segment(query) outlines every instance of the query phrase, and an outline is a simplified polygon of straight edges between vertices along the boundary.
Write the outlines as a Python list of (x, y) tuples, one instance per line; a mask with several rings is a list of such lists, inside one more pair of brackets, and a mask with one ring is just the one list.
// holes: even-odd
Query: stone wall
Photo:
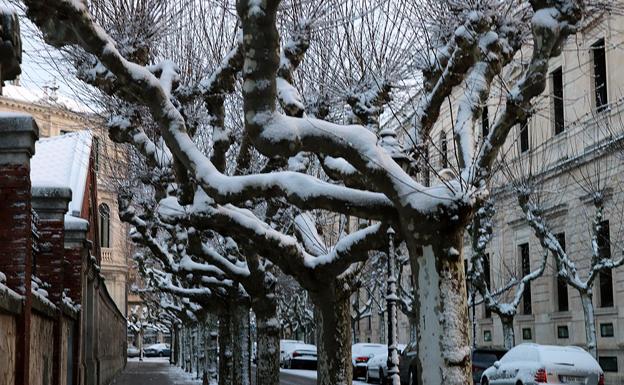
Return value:
[(54, 320), (48, 318), (48, 317), (37, 314), (33, 314), (31, 318), (31, 334), (30, 357), (30, 372), (29, 370), (30, 385), (44, 385), (51, 384), (53, 375), (54, 337)]
[[(29, 176), (30, 162), (38, 132), (37, 126), (29, 115), (0, 114), (0, 273), (0, 324), (0, 385), (107, 385), (124, 366), (126, 358), (126, 320), (110, 296), (99, 272), (99, 248), (92, 248), (93, 241), (87, 237), (96, 225), (80, 218), (65, 217), (71, 192), (68, 188), (38, 186), (32, 189)], [(46, 282), (47, 295), (34, 287), (33, 281), (40, 282)], [(90, 186), (90, 191), (96, 191), (95, 179)], [(92, 221), (98, 219), (91, 214)]]
[(0, 357), (3, 357), (0, 361), (0, 383), (5, 384), (13, 384), (15, 381), (14, 377), (16, 353), (15, 351), (16, 335), (16, 320), (14, 315), (0, 313)]

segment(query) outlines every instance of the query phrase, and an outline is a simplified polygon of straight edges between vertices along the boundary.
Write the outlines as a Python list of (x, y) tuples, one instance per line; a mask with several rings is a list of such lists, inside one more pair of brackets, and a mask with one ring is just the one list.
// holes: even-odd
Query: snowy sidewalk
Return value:
[(201, 385), (201, 381), (195, 380), (188, 374), (177, 367), (170, 365), (168, 358), (146, 358), (141, 362), (136, 359), (129, 359), (125, 371), (113, 380), (112, 385)]

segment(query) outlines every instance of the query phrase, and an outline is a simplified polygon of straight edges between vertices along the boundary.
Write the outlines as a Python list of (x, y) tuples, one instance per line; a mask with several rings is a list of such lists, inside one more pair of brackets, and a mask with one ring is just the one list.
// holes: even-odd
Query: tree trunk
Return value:
[(417, 364), (417, 384), (422, 385), (463, 385), (472, 383), (469, 322), (463, 255), (463, 227), (453, 230), (448, 230), (431, 241), (429, 245), (419, 246), (414, 238), (408, 239), (408, 247), (410, 252), (412, 271), (417, 288), (414, 306), (414, 310), (417, 317), (417, 343), (418, 347)]
[(205, 342), (206, 346), (205, 347), (206, 362), (205, 375), (203, 379), (203, 385), (218, 385), (218, 361), (217, 357), (218, 353), (218, 342), (217, 321), (215, 316), (209, 313), (204, 324), (206, 337)]
[(352, 291), (343, 289), (344, 286), (338, 279), (334, 284), (313, 296), (315, 307), (315, 315), (316, 321), (318, 357), (317, 385), (351, 385), (353, 376), (351, 352), (351, 308), (349, 298)]
[(504, 347), (508, 350), (515, 346), (515, 333), (513, 323), (513, 316), (507, 315), (499, 315), (502, 324)]
[(597, 354), (597, 339), (595, 322), (594, 313), (594, 309), (592, 297), (592, 290), (590, 289), (586, 291), (579, 291), (583, 308), (585, 324), (586, 343), (586, 347), (588, 351), (594, 358), (598, 359)]
[(255, 385), (279, 385), (280, 326), (277, 316), (277, 308), (273, 301), (267, 300), (265, 304), (254, 304), (254, 310), (256, 315), (257, 333), (257, 350), (256, 354), (257, 358), (256, 378)]
[(233, 383), (233, 367), (232, 338), (233, 340), (232, 331), (232, 319), (230, 312), (226, 311), (222, 311), (219, 316), (219, 385), (239, 385)]
[(233, 368), (233, 384), (250, 385), (251, 370), (249, 352), (249, 346), (250, 342), (249, 337), (249, 309), (247, 305), (243, 304), (232, 304), (232, 346)]

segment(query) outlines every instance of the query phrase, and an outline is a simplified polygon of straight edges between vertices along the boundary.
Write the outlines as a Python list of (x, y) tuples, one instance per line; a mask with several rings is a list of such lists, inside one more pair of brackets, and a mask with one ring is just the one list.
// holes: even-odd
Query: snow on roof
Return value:
[(8, 84), (7, 84), (2, 87), (2, 96), (14, 100), (42, 105), (54, 106), (67, 109), (77, 113), (93, 113), (94, 110), (86, 105), (78, 101), (52, 91), (47, 92), (43, 89), (34, 89)]
[(85, 190), (93, 136), (90, 131), (85, 130), (48, 138), (44, 138), (37, 141), (35, 147), (35, 154), (31, 160), (31, 181), (33, 187), (69, 187), (72, 191), (72, 199), (69, 205), (68, 215), (80, 216)]

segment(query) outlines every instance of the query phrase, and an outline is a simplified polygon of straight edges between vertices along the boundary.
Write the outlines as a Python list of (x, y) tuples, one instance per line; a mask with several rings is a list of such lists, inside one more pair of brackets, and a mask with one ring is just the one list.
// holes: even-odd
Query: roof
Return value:
[(66, 109), (78, 113), (93, 113), (94, 110), (81, 102), (57, 93), (53, 91), (49, 91), (42, 89), (33, 89), (9, 84), (5, 84), (2, 88), (2, 96), (13, 100), (47, 106), (51, 106)]
[(79, 217), (82, 209), (90, 159), (93, 136), (90, 131), (85, 130), (38, 140), (35, 145), (35, 154), (31, 160), (31, 182), (33, 187), (69, 187), (72, 191), (72, 199), (69, 205), (68, 214)]

